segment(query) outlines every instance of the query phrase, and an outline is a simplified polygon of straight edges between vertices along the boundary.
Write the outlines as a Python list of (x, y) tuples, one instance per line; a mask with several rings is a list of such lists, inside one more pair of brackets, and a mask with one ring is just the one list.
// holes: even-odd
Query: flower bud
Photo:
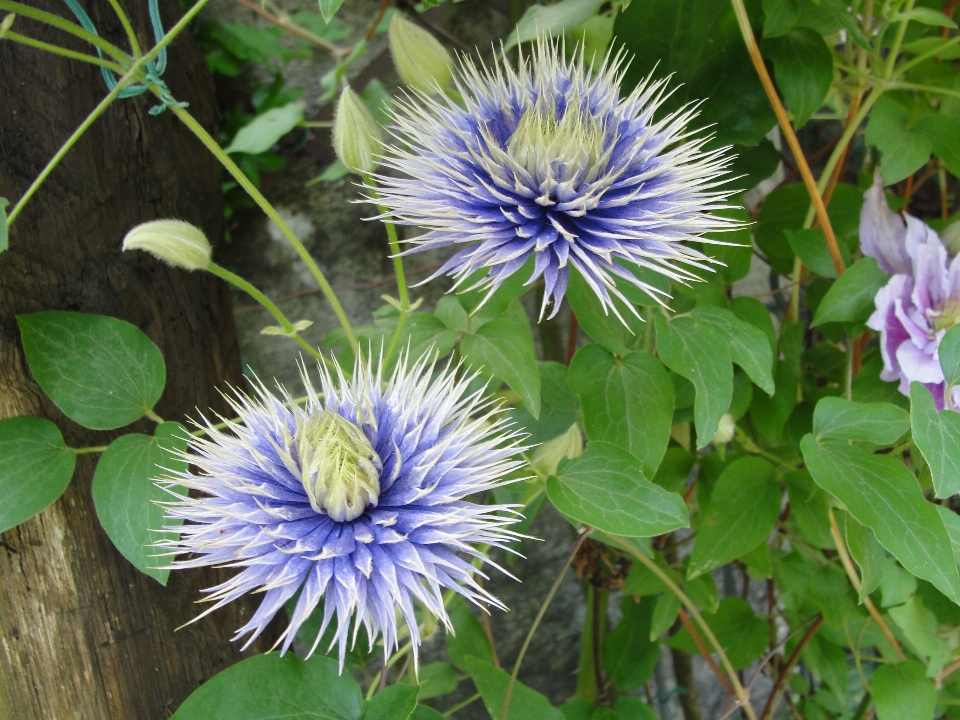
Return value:
[(388, 33), (390, 49), (397, 72), (407, 85), (428, 94), (438, 94), (448, 85), (452, 78), (452, 59), (446, 49), (428, 32), (406, 19), (399, 13), (395, 13), (391, 19)]
[(724, 445), (732, 440), (735, 433), (736, 424), (734, 418), (728, 413), (724, 413), (719, 422), (719, 426), (717, 431), (711, 440), (712, 445)]
[(579, 428), (575, 422), (565, 433), (542, 444), (536, 449), (531, 458), (531, 464), (538, 473), (547, 476), (555, 474), (561, 460), (565, 458), (574, 459), (583, 453), (584, 446), (582, 436)]
[(377, 165), (376, 156), (381, 150), (383, 142), (382, 129), (358, 95), (348, 87), (342, 91), (338, 104), (333, 131), (333, 143), (335, 151), (340, 161), (353, 172), (364, 174), (373, 172)]
[(161, 260), (173, 266), (188, 270), (206, 269), (210, 262), (212, 251), (210, 244), (202, 230), (186, 222), (177, 220), (159, 220), (142, 224), (129, 231), (123, 240), (122, 249), (127, 250), (135, 249), (144, 250)]

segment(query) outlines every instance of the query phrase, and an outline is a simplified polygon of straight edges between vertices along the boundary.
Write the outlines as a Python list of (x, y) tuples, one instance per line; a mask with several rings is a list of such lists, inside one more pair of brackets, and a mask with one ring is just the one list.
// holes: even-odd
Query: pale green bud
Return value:
[(578, 424), (573, 424), (565, 433), (542, 444), (536, 449), (531, 458), (531, 464), (539, 474), (548, 476), (555, 474), (561, 460), (565, 458), (572, 459), (578, 457), (583, 453), (584, 445), (582, 436)]
[(364, 174), (372, 173), (377, 165), (376, 157), (381, 151), (383, 143), (383, 134), (382, 129), (359, 96), (348, 87), (343, 90), (338, 103), (333, 131), (333, 143), (335, 151), (340, 161), (353, 172)]
[(734, 418), (728, 413), (724, 413), (720, 420), (718, 429), (711, 441), (713, 445), (724, 445), (732, 440), (735, 433), (736, 424)]
[(5, 16), (2, 22), (0, 22), (0, 37), (1, 39), (12, 26), (16, 18), (16, 15), (11, 13)]
[(369, 506), (376, 506), (379, 495), (382, 465), (378, 455), (361, 429), (335, 412), (323, 411), (306, 419), (298, 426), (295, 437), (302, 482), (312, 508), (317, 512), (325, 512), (333, 521), (344, 522), (358, 518)]
[(955, 256), (960, 253), (960, 220), (951, 224), (944, 229), (940, 235), (942, 241), (948, 252), (951, 256)]
[(428, 94), (439, 94), (452, 80), (452, 58), (445, 48), (428, 32), (405, 18), (399, 13), (395, 13), (391, 19), (388, 33), (390, 49), (397, 72), (407, 85)]
[(159, 220), (142, 224), (129, 231), (123, 241), (122, 250), (144, 250), (161, 260), (173, 266), (188, 270), (206, 269), (211, 261), (212, 248), (202, 230), (186, 222), (177, 220)]

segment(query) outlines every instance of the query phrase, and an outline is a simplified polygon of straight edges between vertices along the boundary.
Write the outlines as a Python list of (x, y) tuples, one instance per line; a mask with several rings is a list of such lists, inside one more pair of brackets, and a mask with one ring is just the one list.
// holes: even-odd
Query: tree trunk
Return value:
[[(183, 420), (201, 407), (228, 412), (217, 389), (241, 382), (239, 353), (227, 287), (212, 276), (169, 268), (144, 253), (120, 253), (121, 237), (136, 224), (160, 218), (180, 218), (202, 227), (213, 241), (223, 235), (219, 165), (169, 111), (155, 118), (146, 112), (157, 102), (151, 95), (116, 101), (74, 147), (12, 225), (9, 250), (0, 255), (0, 418), (32, 414), (53, 419), (72, 447), (104, 445), (122, 432), (88, 432), (62, 415), (33, 381), (26, 364), (15, 320), (16, 314), (55, 309), (98, 313), (125, 319), (145, 331), (164, 353), (168, 383), (156, 411), (165, 418)], [(165, 588), (138, 571), (116, 551), (99, 524), (90, 495), (96, 456), (80, 455), (72, 482), (61, 499), (41, 514), (0, 536), (0, 717), (22, 720), (166, 719), (196, 687), (241, 657), (230, 636), (252, 612), (255, 602), (240, 601), (176, 632), (197, 613), (198, 590), (224, 581), (229, 571), (178, 571)], [(98, 68), (0, 40), (0, 195), (15, 202), (60, 146), (107, 92)], [(214, 134), (217, 126), (212, 82), (202, 56), (188, 32), (172, 44), (165, 79), (177, 99), (190, 102), (190, 111)], [(101, 35), (125, 48), (121, 26), (106, 0), (90, 0), (88, 10)], [(69, 35), (18, 16), (15, 31), (84, 52), (93, 52)], [(144, 48), (152, 45), (146, 0), (122, 1)], [(162, 13), (166, 29), (181, 15), (175, 0), (164, 0)], [(69, 17), (64, 4), (48, 0), (34, 2), (42, 9)], [(152, 432), (152, 423), (144, 419), (124, 431)], [(264, 651), (277, 635), (260, 640), (249, 652)]]

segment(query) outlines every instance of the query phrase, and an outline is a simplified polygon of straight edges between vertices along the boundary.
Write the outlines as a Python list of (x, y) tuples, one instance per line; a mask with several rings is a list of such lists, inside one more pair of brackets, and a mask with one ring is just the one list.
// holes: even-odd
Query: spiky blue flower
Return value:
[(522, 464), (514, 459), (520, 438), (480, 391), (467, 389), (474, 376), (459, 377), (451, 366), (439, 372), (427, 361), (410, 366), (403, 360), (388, 381), (361, 361), (350, 380), (337, 368), (337, 381), (321, 366), (321, 393), (316, 392), (305, 375), (308, 400), (301, 408), (283, 391), (283, 401), (260, 384), (254, 397), (237, 396), (230, 401), (239, 418), (220, 431), (208, 423), (205, 438), (194, 438), (186, 457), (200, 472), (183, 472), (165, 483), (176, 499), (166, 504), (168, 518), (188, 521), (175, 529), (180, 537), (160, 544), (179, 556), (172, 567), (225, 566), (243, 569), (227, 581), (206, 591), (213, 604), (201, 617), (248, 593), (263, 592), (262, 604), (234, 638), (249, 634), (249, 645), (297, 592), (301, 592), (279, 643), (286, 652), (300, 627), (323, 599), (321, 628), (309, 652), (313, 653), (328, 626), (336, 629), (330, 648), (337, 644), (341, 665), (362, 624), (371, 644), (382, 634), (385, 654), (397, 649), (400, 617), (410, 630), (415, 662), (419, 638), (414, 600), (449, 626), (441, 593), (449, 588), (478, 603), (503, 606), (478, 584), (473, 560), (487, 560), (482, 545), (500, 547), (519, 536), (505, 528), (518, 519), (511, 506), (478, 504), (467, 498), (502, 485), (504, 476)]
[(622, 100), (619, 91), (625, 68), (622, 52), (595, 68), (579, 54), (565, 60), (562, 45), (542, 39), (514, 70), (503, 56), (490, 68), (477, 66), (464, 57), (457, 85), (463, 106), (449, 98), (418, 93), (397, 105), (393, 129), (400, 143), (383, 162), (401, 176), (378, 176), (388, 217), (395, 222), (427, 228), (409, 252), (464, 245), (433, 277), (446, 274), (456, 277), (455, 287), (477, 270), (487, 270), (479, 285), (493, 291), (532, 257), (536, 258), (528, 284), (543, 276), (545, 287), (541, 318), (551, 300), (553, 317), (565, 292), (571, 269), (581, 274), (605, 307), (617, 312), (610, 295), (624, 299), (615, 284), (620, 279), (656, 296), (662, 292), (637, 278), (628, 268), (634, 264), (683, 282), (696, 279), (685, 266), (704, 267), (709, 258), (683, 243), (708, 233), (732, 229), (735, 223), (710, 212), (723, 208), (730, 191), (718, 190), (730, 159), (726, 149), (704, 150), (707, 139), (686, 130), (697, 109), (690, 105), (656, 120), (654, 116), (668, 94), (665, 80), (646, 79)]

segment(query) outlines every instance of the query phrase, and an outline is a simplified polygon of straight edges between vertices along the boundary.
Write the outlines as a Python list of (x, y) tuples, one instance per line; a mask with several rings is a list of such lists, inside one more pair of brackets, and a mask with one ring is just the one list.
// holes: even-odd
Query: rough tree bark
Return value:
[[(10, 249), (0, 255), (0, 418), (34, 413), (54, 420), (74, 447), (106, 444), (119, 433), (88, 432), (62, 415), (38, 389), (25, 363), (14, 316), (51, 308), (120, 316), (144, 330), (161, 348), (167, 365), (168, 384), (156, 411), (166, 419), (183, 419), (199, 408), (226, 410), (216, 388), (240, 381), (240, 362), (228, 290), (212, 276), (170, 269), (142, 253), (120, 253), (124, 232), (140, 222), (167, 217), (183, 218), (203, 228), (213, 240), (223, 235), (219, 166), (169, 111), (155, 118), (146, 112), (156, 101), (144, 96), (115, 102), (67, 156), (11, 228)], [(239, 602), (175, 633), (175, 629), (197, 615), (198, 590), (222, 582), (225, 572), (175, 572), (166, 588), (132, 567), (113, 547), (97, 521), (90, 493), (95, 456), (81, 455), (71, 485), (59, 501), (38, 516), (0, 536), (0, 717), (22, 720), (165, 719), (201, 683), (240, 658), (239, 647), (229, 639), (254, 606)], [(98, 68), (0, 40), (0, 196), (16, 200), (57, 149), (106, 92)], [(199, 50), (187, 33), (172, 45), (166, 79), (173, 92), (211, 132), (217, 124), (212, 83)], [(124, 47), (122, 28), (105, 0), (91, 0), (87, 8), (101, 34)], [(14, 28), (21, 33), (90, 53), (72, 37), (19, 17)], [(122, 0), (144, 47), (152, 45), (146, 1)], [(181, 15), (175, 0), (164, 0), (162, 12), (167, 29)], [(65, 5), (52, 0), (34, 0), (36, 7), (67, 16)], [(152, 423), (144, 420), (123, 431), (152, 432)], [(276, 635), (262, 639), (250, 652), (264, 650)]]

